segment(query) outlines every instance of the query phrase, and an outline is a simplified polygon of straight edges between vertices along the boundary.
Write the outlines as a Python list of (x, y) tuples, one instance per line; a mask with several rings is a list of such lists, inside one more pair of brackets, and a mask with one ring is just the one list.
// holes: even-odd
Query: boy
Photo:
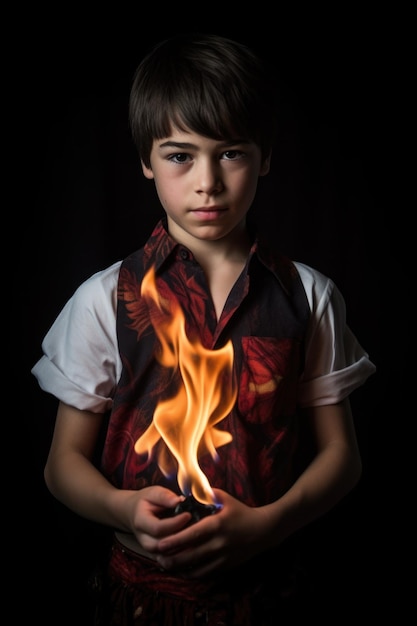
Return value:
[[(115, 530), (104, 578), (96, 624), (243, 624), (260, 626), (279, 623), (294, 609), (297, 591), (291, 540), (295, 533), (330, 510), (359, 482), (361, 462), (348, 398), (376, 369), (346, 324), (344, 300), (332, 281), (307, 265), (289, 260), (267, 246), (247, 218), (261, 176), (268, 175), (275, 130), (274, 87), (258, 58), (246, 46), (216, 35), (184, 35), (161, 42), (140, 62), (130, 96), (130, 121), (144, 176), (153, 181), (166, 216), (154, 228), (144, 247), (86, 280), (69, 300), (42, 342), (44, 354), (32, 370), (42, 388), (59, 399), (54, 435), (45, 469), (45, 481), (52, 494), (77, 514)], [(103, 427), (106, 435), (98, 468), (94, 461)]]

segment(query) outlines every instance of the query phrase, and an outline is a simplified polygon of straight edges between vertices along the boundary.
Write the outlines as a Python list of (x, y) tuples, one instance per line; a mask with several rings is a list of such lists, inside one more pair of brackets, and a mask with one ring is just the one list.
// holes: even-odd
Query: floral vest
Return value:
[[(246, 267), (232, 289), (220, 319), (216, 317), (204, 273), (189, 250), (170, 239), (161, 222), (156, 228), (145, 246), (124, 260), (119, 273), (117, 319), (117, 336), (123, 368), (114, 397), (114, 403), (109, 419), (101, 462), (103, 472), (118, 488), (137, 489), (154, 484), (164, 485), (177, 492), (185, 490), (178, 482), (178, 461), (167, 442), (171, 433), (179, 443), (184, 422), (213, 404), (209, 420), (193, 447), (198, 463), (196, 470), (206, 478), (210, 487), (221, 488), (248, 505), (258, 506), (275, 500), (289, 488), (296, 475), (299, 425), (297, 413), (297, 384), (303, 368), (305, 335), (310, 312), (304, 288), (294, 264), (284, 257), (272, 253), (258, 242), (254, 242)], [(217, 361), (217, 355), (231, 345), (233, 349), (232, 371), (225, 370), (214, 389), (222, 389), (215, 403), (208, 391), (201, 388), (209, 376), (205, 370), (200, 376), (198, 368), (185, 374), (178, 365), (177, 347), (159, 331), (169, 328), (178, 309), (182, 318), (185, 337)], [(216, 405), (228, 398), (232, 397), (232, 404), (221, 419), (216, 418)], [(151, 268), (155, 275), (151, 291), (141, 291)], [(162, 436), (156, 425), (158, 414), (168, 436)], [(194, 394), (195, 404), (186, 419)], [(184, 391), (186, 378), (190, 388)]]

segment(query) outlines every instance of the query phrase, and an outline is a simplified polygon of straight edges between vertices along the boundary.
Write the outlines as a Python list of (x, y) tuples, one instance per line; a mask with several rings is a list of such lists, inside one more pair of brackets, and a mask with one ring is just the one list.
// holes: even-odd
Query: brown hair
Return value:
[(139, 65), (134, 76), (129, 105), (129, 119), (133, 138), (141, 159), (150, 168), (150, 154), (154, 139), (159, 139), (169, 136), (173, 124), (181, 130), (189, 130), (214, 139), (235, 138), (248, 139), (259, 145), (263, 157), (268, 156), (271, 150), (275, 133), (275, 90), (269, 75), (259, 57), (245, 45), (221, 36), (208, 34), (184, 34), (162, 41), (152, 48)]

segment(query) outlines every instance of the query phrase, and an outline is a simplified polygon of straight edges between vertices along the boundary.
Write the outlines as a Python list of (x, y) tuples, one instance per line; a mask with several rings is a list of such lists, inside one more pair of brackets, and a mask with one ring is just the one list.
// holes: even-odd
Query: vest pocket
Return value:
[(238, 408), (248, 422), (259, 423), (265, 423), (275, 418), (280, 413), (288, 414), (288, 409), (295, 407), (295, 393), (291, 393), (296, 387), (296, 379), (288, 374), (297, 370), (292, 367), (294, 360), (298, 362), (298, 349), (299, 343), (287, 338), (281, 339), (270, 337), (251, 337), (242, 337), (241, 343), (242, 353), (242, 367), (240, 377), (238, 401)]

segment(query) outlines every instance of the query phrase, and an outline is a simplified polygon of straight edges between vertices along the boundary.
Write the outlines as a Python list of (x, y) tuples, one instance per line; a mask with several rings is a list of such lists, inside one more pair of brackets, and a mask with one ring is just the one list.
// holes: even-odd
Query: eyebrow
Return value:
[[(189, 149), (194, 149), (198, 150), (199, 148), (198, 146), (192, 143), (188, 142), (178, 142), (169, 140), (159, 144), (158, 148), (164, 148), (166, 147), (186, 150)], [(225, 148), (239, 144), (249, 144), (252, 142), (247, 139), (237, 138), (236, 139), (232, 139), (220, 143), (220, 147)]]

